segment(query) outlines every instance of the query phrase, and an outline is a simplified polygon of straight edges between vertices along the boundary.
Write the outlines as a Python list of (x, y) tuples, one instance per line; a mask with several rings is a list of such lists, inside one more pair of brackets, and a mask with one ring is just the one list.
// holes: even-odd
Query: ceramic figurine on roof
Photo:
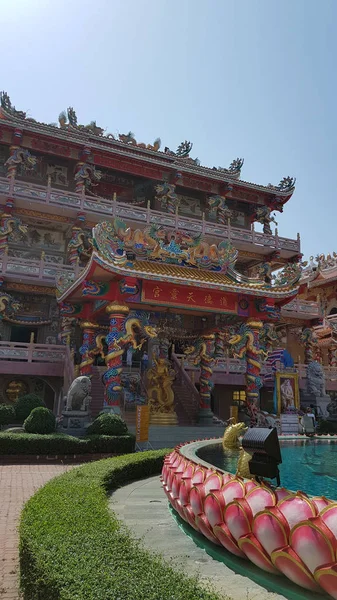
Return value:
[(244, 159), (242, 158), (238, 158), (233, 160), (229, 167), (229, 171), (232, 173), (240, 173), (243, 165), (244, 163)]
[(278, 186), (277, 186), (279, 190), (286, 191), (294, 189), (296, 182), (296, 178), (295, 178), (288, 176), (289, 177), (284, 177), (280, 182)]
[(274, 280), (274, 285), (281, 286), (292, 286), (296, 284), (300, 279), (302, 272), (302, 268), (300, 264), (290, 263), (285, 266), (276, 276)]
[(73, 107), (69, 107), (66, 111), (62, 111), (59, 116), (59, 124), (61, 128), (72, 128), (76, 129), (81, 132), (93, 135), (102, 137), (104, 134), (104, 129), (97, 126), (95, 121), (90, 122), (87, 126), (78, 124), (77, 116), (75, 111)]
[(188, 157), (193, 147), (193, 143), (189, 141), (185, 140), (186, 141), (182, 142), (181, 143), (178, 147), (176, 153), (177, 156), (181, 158), (186, 157)]
[(21, 119), (25, 119), (26, 117), (26, 113), (22, 111), (18, 111), (12, 104), (9, 95), (4, 91), (3, 90), (0, 94), (0, 105), (2, 109), (16, 117)]
[(136, 146), (139, 148), (141, 148), (155, 151), (156, 152), (160, 149), (161, 145), (161, 139), (157, 137), (154, 141), (153, 145), (149, 144), (141, 143), (137, 143), (137, 141), (134, 134), (130, 131), (126, 134), (119, 134), (119, 141), (131, 145)]

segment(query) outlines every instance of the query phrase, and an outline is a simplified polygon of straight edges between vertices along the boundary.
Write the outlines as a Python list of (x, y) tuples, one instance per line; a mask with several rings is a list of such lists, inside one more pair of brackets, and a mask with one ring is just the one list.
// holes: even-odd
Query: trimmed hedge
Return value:
[(88, 427), (86, 433), (89, 435), (94, 434), (109, 435), (107, 436), (125, 435), (129, 432), (125, 422), (119, 415), (106, 413), (100, 413), (96, 418)]
[(38, 434), (50, 434), (55, 432), (56, 426), (56, 418), (52, 411), (45, 407), (37, 407), (31, 411), (30, 415), (28, 416), (24, 422), (24, 426), (25, 430), (29, 433)]
[(58, 455), (103, 453), (122, 454), (135, 451), (135, 437), (130, 434), (126, 436), (99, 436), (95, 435), (84, 438), (78, 438), (63, 434), (40, 434), (18, 433), (9, 433), (5, 432), (0, 433), (0, 455)]
[(108, 507), (106, 492), (128, 482), (159, 473), (167, 450), (159, 450), (108, 459), (77, 468), (53, 480), (35, 494), (23, 508), (20, 526), (20, 553), (21, 585), (26, 600), (115, 600), (219, 600), (219, 596), (199, 586), (196, 580), (188, 578), (172, 569), (170, 565), (142, 548), (119, 523)]
[(33, 409), (37, 407), (45, 407), (45, 404), (41, 398), (35, 394), (26, 394), (26, 395), (19, 397), (14, 406), (16, 414), (16, 419), (22, 424), (30, 414)]

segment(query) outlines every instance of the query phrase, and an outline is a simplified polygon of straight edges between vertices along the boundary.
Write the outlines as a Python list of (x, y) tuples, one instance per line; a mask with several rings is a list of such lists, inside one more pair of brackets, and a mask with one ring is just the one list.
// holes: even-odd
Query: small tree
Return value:
[(45, 405), (43, 401), (40, 397), (35, 394), (29, 394), (19, 397), (15, 404), (15, 409), (16, 417), (17, 421), (23, 423), (30, 414), (33, 409), (37, 407), (44, 407)]
[(34, 408), (24, 422), (24, 427), (27, 433), (43, 434), (49, 434), (54, 432), (56, 427), (56, 419), (54, 414), (48, 409), (44, 407), (38, 407)]

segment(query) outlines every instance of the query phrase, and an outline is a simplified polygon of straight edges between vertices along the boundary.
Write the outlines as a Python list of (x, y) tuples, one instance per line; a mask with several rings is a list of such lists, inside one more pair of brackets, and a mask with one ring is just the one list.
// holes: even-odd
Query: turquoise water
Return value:
[[(280, 442), (283, 463), (279, 466), (282, 486), (294, 491), (300, 490), (314, 496), (324, 496), (337, 501), (337, 441), (318, 440), (307, 438), (303, 440)], [(203, 448), (198, 451), (198, 456), (204, 460), (224, 470), (235, 473), (238, 459), (238, 450), (229, 450), (223, 451), (222, 446), (217, 444), (207, 448)]]

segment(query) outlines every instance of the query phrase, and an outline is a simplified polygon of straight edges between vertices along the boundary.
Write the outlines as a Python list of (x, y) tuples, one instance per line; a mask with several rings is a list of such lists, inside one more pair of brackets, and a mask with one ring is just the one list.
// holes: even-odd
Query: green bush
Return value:
[(87, 429), (87, 435), (96, 434), (106, 435), (108, 436), (121, 435), (125, 435), (129, 432), (126, 424), (121, 417), (115, 414), (105, 413), (100, 413), (96, 419), (91, 423)]
[(200, 587), (195, 579), (189, 578), (176, 571), (167, 563), (142, 548), (119, 523), (108, 507), (106, 492), (128, 482), (159, 473), (167, 450), (160, 450), (108, 459), (77, 468), (51, 481), (31, 498), (23, 510), (20, 527), (20, 562), (21, 584), (26, 600), (114, 600), (220, 600), (217, 595)]
[(14, 423), (16, 418), (14, 406), (13, 405), (5, 404), (0, 404), (0, 427), (4, 425), (7, 425), (11, 423)]
[(42, 399), (38, 396), (34, 394), (29, 394), (19, 397), (15, 404), (16, 420), (22, 423), (27, 419), (33, 409), (37, 407), (44, 407), (45, 405)]
[(56, 424), (56, 419), (54, 414), (48, 408), (42, 407), (37, 407), (31, 411), (30, 415), (28, 416), (24, 422), (24, 427), (25, 431), (29, 433), (40, 434), (50, 434), (55, 432)]
[(0, 434), (0, 455), (60, 455), (98, 453), (121, 454), (134, 452), (135, 446), (135, 438), (133, 435), (121, 436), (89, 436), (86, 438), (78, 438), (59, 433), (49, 434), (36, 434), (9, 432), (5, 431)]

